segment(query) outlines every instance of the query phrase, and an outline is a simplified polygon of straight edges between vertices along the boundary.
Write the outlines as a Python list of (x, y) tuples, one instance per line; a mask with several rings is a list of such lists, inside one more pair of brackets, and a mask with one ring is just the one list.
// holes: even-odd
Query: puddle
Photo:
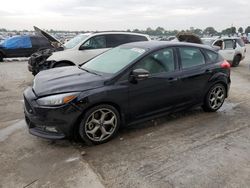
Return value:
[(2, 142), (7, 139), (10, 135), (16, 131), (25, 127), (26, 127), (25, 122), (24, 120), (20, 120), (22, 121), (17, 121), (19, 122), (15, 123), (14, 124), (2, 129), (0, 129), (0, 142)]

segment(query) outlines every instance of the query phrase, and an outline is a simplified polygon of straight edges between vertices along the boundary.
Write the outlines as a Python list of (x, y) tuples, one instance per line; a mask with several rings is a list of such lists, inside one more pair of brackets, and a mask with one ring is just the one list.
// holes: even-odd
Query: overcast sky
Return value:
[(232, 25), (237, 27), (241, 26), (244, 28), (250, 24), (250, 0), (1, 0), (0, 7), (0, 28), (15, 29), (27, 29), (31, 30), (33, 25), (46, 29), (77, 30), (113, 30), (136, 29), (134, 28), (145, 29), (148, 27), (155, 28), (161, 26), (168, 30), (178, 29), (178, 30), (191, 28), (191, 26), (203, 29), (208, 26), (212, 26), (219, 30), (223, 29)]

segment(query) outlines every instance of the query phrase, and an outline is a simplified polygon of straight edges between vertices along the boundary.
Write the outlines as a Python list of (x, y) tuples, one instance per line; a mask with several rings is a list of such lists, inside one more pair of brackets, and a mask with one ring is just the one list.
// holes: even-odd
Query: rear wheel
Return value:
[(107, 105), (99, 105), (94, 107), (87, 111), (79, 127), (79, 133), (81, 137), (88, 145), (97, 144), (101, 144), (106, 142), (113, 138), (116, 134), (119, 128), (120, 124), (120, 116), (118, 112), (113, 106)]
[(209, 112), (214, 112), (218, 110), (223, 104), (226, 96), (226, 90), (224, 86), (224, 85), (220, 84), (215, 84), (215, 85), (211, 87), (207, 94), (205, 98), (204, 105), (202, 106), (204, 111)]
[(242, 56), (238, 55), (234, 57), (232, 64), (233, 67), (237, 67), (239, 64), (241, 60), (241, 57)]

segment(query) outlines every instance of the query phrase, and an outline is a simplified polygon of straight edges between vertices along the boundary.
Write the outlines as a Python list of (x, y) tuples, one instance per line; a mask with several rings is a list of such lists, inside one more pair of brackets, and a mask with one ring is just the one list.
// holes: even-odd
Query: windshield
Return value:
[(213, 39), (201, 39), (203, 43), (203, 44), (207, 45), (212, 46), (212, 45), (215, 40)]
[(89, 35), (84, 34), (80, 34), (70, 40), (64, 44), (65, 48), (68, 49), (74, 48), (76, 46), (80, 43), (84, 41), (83, 40), (87, 38)]
[(125, 47), (121, 46), (112, 49), (101, 55), (89, 61), (83, 65), (82, 66), (83, 69), (85, 69), (103, 73), (114, 74), (118, 72), (137, 58), (146, 52), (146, 50), (141, 48), (131, 47)]

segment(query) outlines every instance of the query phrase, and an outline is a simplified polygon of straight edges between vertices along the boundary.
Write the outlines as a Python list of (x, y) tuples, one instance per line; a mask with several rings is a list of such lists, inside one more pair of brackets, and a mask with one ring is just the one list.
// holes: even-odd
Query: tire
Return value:
[(55, 68), (67, 66), (72, 66), (72, 65), (66, 62), (58, 62), (60, 63), (57, 63), (52, 67)]
[(241, 60), (241, 56), (240, 55), (236, 55), (233, 60), (232, 65), (232, 67), (237, 67), (239, 64)]
[(86, 112), (80, 124), (79, 129), (79, 133), (83, 141), (88, 145), (93, 145), (101, 144), (107, 142), (113, 138), (117, 133), (120, 125), (121, 124), (120, 115), (118, 111), (113, 106), (109, 105), (99, 105), (92, 108)]
[(205, 97), (204, 103), (202, 107), (205, 112), (214, 112), (218, 110), (223, 104), (226, 97), (226, 90), (225, 86), (219, 83), (211, 87)]
[(35, 71), (32, 71), (32, 75), (35, 76), (39, 73)]
[(0, 62), (3, 62), (3, 55), (4, 54), (0, 53)]

